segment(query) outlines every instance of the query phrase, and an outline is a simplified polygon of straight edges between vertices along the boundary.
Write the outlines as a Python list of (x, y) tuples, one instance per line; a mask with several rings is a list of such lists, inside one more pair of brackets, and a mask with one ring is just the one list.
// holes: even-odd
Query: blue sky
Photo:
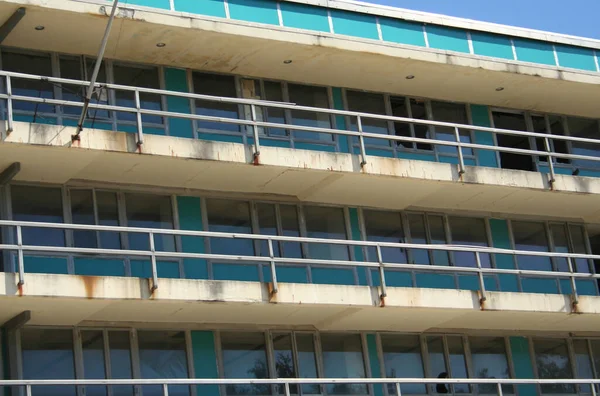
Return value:
[(591, 38), (600, 39), (600, 0), (462, 0), (362, 0), (368, 2), (459, 17), (548, 31)]

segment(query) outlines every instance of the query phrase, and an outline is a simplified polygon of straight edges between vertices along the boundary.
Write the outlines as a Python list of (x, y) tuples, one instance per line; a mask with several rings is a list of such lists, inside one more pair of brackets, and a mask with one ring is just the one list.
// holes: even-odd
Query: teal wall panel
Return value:
[(460, 52), (469, 53), (469, 46), (466, 31), (442, 26), (430, 25), (426, 25), (426, 29), (429, 45), (432, 48)]
[(448, 289), (456, 289), (456, 287), (454, 275), (446, 275), (434, 273), (416, 273), (416, 287), (423, 288)]
[(523, 277), (521, 279), (522, 291), (528, 293), (556, 294), (559, 294), (558, 283), (556, 279), (548, 278), (533, 278)]
[[(576, 280), (576, 284), (577, 292), (580, 295), (590, 296), (594, 296), (598, 295), (597, 287), (595, 282), (590, 280)], [(561, 279), (560, 281), (561, 293), (570, 295), (572, 292), (571, 285), (571, 281), (568, 279)]]
[(298, 149), (329, 152), (336, 152), (336, 147), (332, 145), (322, 145), (318, 144), (306, 143), (296, 142), (295, 144), (295, 148)]
[(247, 281), (253, 281), (255, 282), (260, 281), (258, 265), (252, 264), (243, 264), (215, 263), (212, 265), (213, 271), (213, 279), (218, 280)]
[[(503, 219), (489, 219), (493, 247), (503, 249), (512, 249), (507, 221)], [(503, 274), (498, 275), (501, 291), (515, 292), (519, 291), (519, 283), (516, 275)], [(514, 269), (515, 267), (513, 256), (501, 254), (496, 254), (495, 259), (496, 267), (500, 269)]]
[[(180, 278), (179, 264), (178, 262), (162, 261), (157, 261), (157, 276), (160, 278)], [(150, 260), (131, 260), (130, 264), (131, 270), (131, 274), (133, 277), (146, 278), (152, 278), (152, 269)]]
[(375, 16), (350, 12), (336, 9), (330, 9), (330, 11), (333, 23), (333, 29), (336, 34), (339, 34), (351, 36), (379, 40), (379, 35)]
[(283, 25), (288, 27), (311, 30), (325, 32), (330, 32), (327, 8), (283, 1), (279, 3), (282, 15)]
[[(295, 283), (308, 283), (307, 269), (306, 267), (286, 266), (277, 264), (276, 271), (278, 282)], [(272, 282), (271, 270), (270, 265), (263, 265), (263, 278), (265, 282)]]
[(279, 25), (279, 18), (277, 10), (277, 2), (274, 0), (229, 0), (228, 3), (229, 7), (230, 17), (233, 19), (266, 24)]
[[(459, 289), (465, 290), (478, 291), (480, 290), (479, 277), (476, 275), (458, 275)], [(489, 276), (484, 276), (484, 284), (486, 291), (498, 291), (497, 283), (495, 277)]]
[[(191, 331), (191, 343), (195, 374), (195, 378), (202, 379), (214, 379), (219, 377), (218, 373), (215, 343), (215, 338), (213, 332), (209, 331)], [(197, 390), (197, 395), (208, 396), (219, 396), (219, 389), (218, 385), (198, 385)]]
[[(470, 105), (471, 116), (473, 125), (485, 127), (491, 127), (488, 109), (486, 106), (480, 105)], [(475, 153), (479, 166), (498, 167), (496, 152), (489, 150), (476, 150)], [(474, 134), (474, 142), (478, 144), (493, 146), (495, 145), (493, 134), (489, 132), (475, 131)]]
[(355, 280), (353, 270), (349, 268), (331, 268), (313, 267), (311, 272), (312, 276), (312, 283), (319, 284), (346, 285), (355, 285)]
[[(389, 287), (413, 287), (412, 273), (405, 271), (393, 270), (385, 269), (385, 275), (386, 285)], [(371, 269), (371, 277), (373, 282), (373, 286), (381, 286), (380, 274), (378, 270)]]
[(95, 276), (126, 276), (124, 260), (114, 259), (77, 258), (76, 258), (74, 260), (74, 272), (76, 275)]
[[(510, 337), (509, 341), (510, 345), (512, 359), (515, 372), (515, 377), (518, 379), (530, 379), (535, 378), (533, 369), (531, 356), (529, 348), (529, 342), (527, 338), (523, 337)], [(535, 385), (531, 384), (517, 386), (519, 396), (536, 396), (537, 393)]]
[[(349, 208), (349, 218), (350, 222), (352, 239), (356, 241), (362, 240), (358, 212), (357, 208)], [(359, 285), (368, 285), (368, 281), (367, 274), (368, 269), (363, 267), (357, 267)], [(365, 257), (363, 248), (359, 246), (355, 246), (353, 249), (354, 255), (354, 259), (357, 261), (365, 261)]]
[(514, 56), (511, 41), (509, 37), (481, 32), (477, 32), (471, 31), (470, 33), (474, 51), (475, 54), (480, 55), (513, 60)]
[(176, 11), (183, 12), (187, 12), (191, 13), (224, 18), (226, 17), (224, 2), (223, 0), (174, 0), (174, 7)]
[[(203, 229), (200, 197), (187, 197), (179, 196), (177, 199), (177, 205), (180, 229), (190, 231), (202, 231)], [(190, 279), (208, 279), (207, 261), (203, 259), (187, 258), (183, 260), (185, 278)], [(204, 238), (189, 236), (181, 236), (182, 247), (182, 251), (186, 253), (205, 253), (205, 247)]]
[[(368, 357), (369, 357), (370, 373), (370, 378), (381, 378), (382, 374), (381, 365), (378, 355), (378, 351), (376, 338), (376, 334), (367, 334), (366, 336)], [(375, 384), (373, 386), (374, 396), (383, 396), (383, 386), (380, 384)]]
[(150, 7), (164, 9), (169, 10), (170, 8), (170, 4), (169, 0), (128, 0), (126, 4), (133, 5), (137, 5)]
[(555, 46), (560, 66), (565, 67), (578, 69), (592, 71), (596, 71), (596, 63), (594, 57), (594, 53), (591, 49), (555, 44)]
[(514, 38), (513, 40), (516, 50), (518, 61), (530, 62), (556, 66), (552, 44), (539, 41), (530, 40), (519, 38)]
[(435, 156), (434, 154), (407, 152), (409, 151), (401, 151), (399, 150), (397, 154), (398, 158), (414, 160), (419, 160), (436, 162)]
[(205, 140), (234, 143), (243, 143), (243, 138), (240, 133), (240, 135), (229, 135), (214, 133), (206, 133), (198, 133), (198, 138), (204, 140)]
[[(167, 90), (181, 92), (189, 92), (188, 88), (186, 71), (182, 69), (169, 68), (165, 68), (165, 87)], [(168, 118), (169, 130), (170, 136), (190, 138), (193, 138), (193, 124), (191, 120), (189, 120), (178, 118)], [(190, 104), (189, 100), (181, 97), (167, 96), (167, 111), (189, 114), (191, 113)]]
[(379, 19), (383, 40), (385, 41), (425, 47), (426, 46), (423, 28), (423, 24), (409, 21), (386, 18), (381, 18)]
[(50, 257), (24, 256), (24, 265), (25, 273), (34, 273), (57, 274), (68, 274), (68, 264), (66, 258)]

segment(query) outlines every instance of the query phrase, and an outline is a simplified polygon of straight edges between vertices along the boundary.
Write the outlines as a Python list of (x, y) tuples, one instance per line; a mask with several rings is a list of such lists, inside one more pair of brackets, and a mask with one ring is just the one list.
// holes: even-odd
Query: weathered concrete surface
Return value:
[(268, 284), (253, 282), (159, 279), (158, 289), (151, 296), (147, 279), (112, 277), (92, 277), (67, 275), (26, 274), (26, 283), (20, 290), (17, 286), (17, 275), (9, 273), (0, 273), (0, 322), (24, 310), (32, 310), (31, 324), (44, 325), (77, 325), (104, 322), (117, 324), (142, 322), (196, 326), (212, 326), (236, 323), (240, 326), (280, 326), (329, 330), (370, 330), (423, 331), (442, 329), (517, 331), (529, 331), (541, 329), (545, 331), (592, 332), (600, 328), (600, 297), (582, 297), (576, 314), (571, 306), (569, 296), (490, 292), (483, 311), (480, 306), (477, 292), (454, 290), (407, 288), (388, 288), (388, 294), (383, 307), (379, 298), (380, 289), (372, 287), (281, 283), (278, 295), (270, 296)]
[(580, 220), (590, 223), (600, 223), (600, 179), (557, 175), (553, 190), (549, 189), (547, 175), (540, 173), (469, 166), (461, 178), (455, 165), (420, 161), (369, 157), (367, 165), (361, 169), (358, 156), (354, 155), (281, 148), (262, 147), (259, 166), (253, 165), (252, 149), (239, 144), (147, 135), (140, 154), (133, 134), (87, 129), (82, 133), (80, 142), (70, 143), (74, 128), (15, 122), (15, 129), (0, 146), (0, 170), (16, 161), (22, 162), (22, 169), (15, 180), (64, 184), (123, 185), (151, 186), (177, 194), (208, 194), (231, 195), (242, 194), (245, 198), (256, 197), (296, 202), (300, 201), (398, 209), (425, 209), (488, 214), (531, 216)]

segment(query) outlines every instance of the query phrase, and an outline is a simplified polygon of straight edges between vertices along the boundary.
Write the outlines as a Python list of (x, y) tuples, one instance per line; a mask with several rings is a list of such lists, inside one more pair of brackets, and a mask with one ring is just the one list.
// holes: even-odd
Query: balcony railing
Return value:
[[(581, 279), (594, 280), (600, 279), (599, 274), (576, 272), (574, 260), (600, 260), (600, 255), (569, 253), (527, 251), (474, 246), (435, 244), (395, 243), (265, 235), (216, 232), (90, 225), (14, 221), (0, 220), (0, 228), (15, 230), (8, 235), (16, 239), (16, 243), (0, 244), (0, 251), (11, 251), (17, 253), (17, 262), (19, 285), (25, 284), (25, 261), (23, 256), (27, 253), (42, 254), (93, 255), (103, 257), (124, 257), (145, 258), (150, 260), (152, 274), (151, 293), (159, 287), (157, 259), (181, 259), (192, 258), (231, 263), (262, 264), (269, 266), (272, 280), (272, 293), (278, 293), (277, 269), (287, 265), (312, 265), (353, 268), (358, 267), (375, 269), (379, 272), (381, 297), (387, 297), (387, 288), (385, 270), (412, 270), (438, 273), (475, 274), (478, 278), (480, 298), (482, 302), (486, 300), (486, 291), (484, 275), (510, 274), (570, 280), (573, 304), (578, 304), (578, 295), (576, 281)], [(23, 239), (23, 230), (28, 228), (39, 228), (61, 230), (66, 232), (81, 231), (110, 232), (124, 234), (141, 234), (146, 236), (149, 248), (145, 250), (70, 247), (66, 246), (46, 246), (38, 244), (24, 244)], [(154, 237), (162, 235), (204, 238), (197, 243), (203, 243), (204, 239), (216, 238), (233, 240), (262, 241), (268, 245), (268, 256), (179, 252), (156, 250)], [(280, 242), (294, 242), (302, 244), (311, 244), (374, 249), (376, 253), (376, 261), (370, 261), (280, 257), (275, 254), (274, 245)], [(475, 267), (462, 267), (459, 262), (454, 266), (385, 262), (382, 251), (389, 248), (402, 249), (412, 249), (433, 252), (470, 252), (475, 258)], [(494, 268), (483, 267), (481, 258), (483, 254), (496, 255), (555, 258), (565, 260), (569, 272)]]
[[(260, 131), (267, 127), (282, 130), (330, 134), (335, 136), (352, 137), (359, 150), (362, 167), (368, 162), (367, 148), (369, 140), (385, 141), (390, 145), (406, 142), (451, 147), (456, 149), (459, 173), (464, 174), (466, 170), (463, 149), (487, 150), (499, 153), (511, 153), (547, 159), (550, 185), (555, 181), (555, 165), (561, 160), (571, 160), (600, 162), (600, 156), (561, 153), (553, 149), (553, 142), (558, 141), (583, 144), (600, 145), (600, 140), (586, 138), (470, 125), (340, 110), (301, 106), (295, 104), (249, 99), (222, 97), (113, 84), (97, 83), (95, 88), (116, 91), (127, 92), (133, 96), (135, 105), (131, 107), (97, 103), (90, 103), (90, 109), (127, 113), (135, 115), (137, 135), (137, 143), (141, 146), (144, 142), (144, 124), (141, 116), (155, 116), (244, 126), (252, 130), (254, 157), (259, 160), (261, 148), (261, 139), (267, 137)], [(140, 94), (148, 94), (181, 98), (239, 105), (249, 108), (250, 119), (230, 118), (142, 108)], [(13, 93), (14, 80), (42, 81), (59, 87), (64, 86), (88, 87), (90, 82), (62, 78), (38, 76), (0, 70), (1, 79), (6, 85), (4, 92), (0, 94), (0, 99), (7, 100), (7, 131), (12, 132), (15, 112), (13, 103), (17, 101), (75, 108), (81, 108), (84, 103), (77, 101), (19, 95)], [(259, 120), (258, 111), (269, 108), (292, 111), (299, 111), (346, 117), (352, 120), (357, 130), (305, 126), (286, 123), (268, 122)], [(372, 120), (430, 127), (439, 127), (453, 130), (453, 140), (445, 140), (364, 132), (364, 120)], [(460, 131), (477, 131), (503, 135), (519, 136), (543, 141), (544, 150), (536, 150), (524, 148), (503, 147), (496, 144), (488, 145), (460, 141)]]

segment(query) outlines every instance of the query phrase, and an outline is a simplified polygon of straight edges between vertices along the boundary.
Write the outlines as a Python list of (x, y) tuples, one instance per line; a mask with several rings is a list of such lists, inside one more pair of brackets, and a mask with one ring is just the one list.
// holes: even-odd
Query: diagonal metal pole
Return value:
[(87, 115), (87, 111), (93, 94), (94, 88), (100, 69), (106, 47), (112, 26), (116, 13), (117, 7), (119, 0), (114, 0), (111, 12), (105, 31), (100, 47), (93, 72), (84, 102), (78, 124), (76, 134), (72, 136), (72, 140), (79, 140), (79, 135), (82, 130)]

